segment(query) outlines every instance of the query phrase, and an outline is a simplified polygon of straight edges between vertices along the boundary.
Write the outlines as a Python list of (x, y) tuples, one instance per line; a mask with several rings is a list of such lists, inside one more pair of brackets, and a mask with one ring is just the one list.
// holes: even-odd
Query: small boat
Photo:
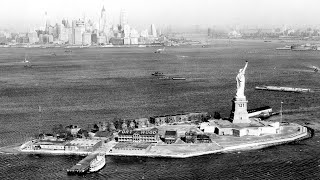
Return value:
[(91, 161), (90, 163), (89, 172), (95, 172), (101, 169), (105, 166), (106, 162), (105, 154), (101, 153), (97, 154), (96, 158)]
[(158, 49), (153, 53), (160, 53), (164, 52), (165, 48), (165, 47), (162, 49)]
[(155, 72), (151, 74), (154, 76), (165, 76), (163, 73), (159, 72)]
[(31, 62), (27, 60), (25, 56), (24, 62), (23, 60), (24, 66), (25, 67), (32, 67), (31, 63), (29, 63)]
[(164, 77), (160, 77), (159, 79), (164, 80), (170, 80), (171, 78), (167, 76), (162, 76)]
[(186, 78), (182, 77), (172, 77), (172, 80), (186, 80)]

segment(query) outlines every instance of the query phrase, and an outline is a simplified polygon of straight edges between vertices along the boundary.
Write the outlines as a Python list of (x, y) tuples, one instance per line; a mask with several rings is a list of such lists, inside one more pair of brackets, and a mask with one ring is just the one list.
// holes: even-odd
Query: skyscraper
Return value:
[(124, 25), (128, 24), (128, 21), (127, 12), (123, 10), (121, 10), (120, 15), (120, 25), (123, 31)]
[(151, 24), (151, 27), (150, 31), (151, 29), (150, 33), (151, 31), (150, 35), (153, 37), (157, 37), (157, 32), (154, 24)]
[(75, 27), (74, 32), (74, 44), (77, 45), (81, 45), (82, 43), (82, 36), (81, 27)]
[(69, 29), (71, 29), (66, 27), (66, 23), (65, 23), (63, 24), (62, 24), (59, 26), (60, 30), (59, 36), (59, 40), (63, 42), (64, 43), (68, 41), (68, 37)]
[(48, 32), (49, 30), (50, 22), (48, 18), (47, 12), (45, 12), (45, 31)]
[(130, 26), (127, 24), (126, 23), (123, 27), (123, 33), (124, 37), (130, 37)]
[(29, 43), (32, 44), (33, 44), (39, 41), (39, 39), (37, 33), (38, 32), (33, 31), (31, 33), (30, 31), (27, 35), (29, 39)]
[(104, 33), (105, 31), (107, 19), (106, 21), (106, 12), (104, 6), (103, 7), (101, 11), (100, 21), (99, 19), (100, 23), (99, 21), (99, 29), (100, 33)]
[(72, 23), (72, 36), (71, 40), (69, 37), (69, 43), (72, 44), (81, 45), (82, 43), (82, 35), (85, 31), (85, 24), (83, 20), (82, 22), (79, 18), (79, 20), (73, 20)]
[(85, 33), (87, 32), (83, 33), (82, 42), (83, 45), (90, 45), (91, 43), (91, 34), (89, 33)]

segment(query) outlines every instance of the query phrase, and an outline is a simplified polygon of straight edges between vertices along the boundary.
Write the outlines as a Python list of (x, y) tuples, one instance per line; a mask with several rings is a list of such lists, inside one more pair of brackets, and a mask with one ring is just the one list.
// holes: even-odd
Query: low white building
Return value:
[(240, 137), (248, 135), (249, 136), (260, 136), (261, 134), (261, 130), (259, 128), (253, 127), (252, 128), (250, 127), (246, 128), (238, 128), (232, 129), (233, 133), (233, 137), (234, 136)]
[(233, 135), (234, 136), (240, 137), (244, 136), (248, 134), (248, 129), (244, 128), (240, 129), (232, 129)]
[(259, 129), (262, 135), (263, 134), (275, 134), (279, 133), (279, 129), (278, 131), (279, 128), (276, 128), (271, 126), (268, 126), (264, 127), (259, 127)]

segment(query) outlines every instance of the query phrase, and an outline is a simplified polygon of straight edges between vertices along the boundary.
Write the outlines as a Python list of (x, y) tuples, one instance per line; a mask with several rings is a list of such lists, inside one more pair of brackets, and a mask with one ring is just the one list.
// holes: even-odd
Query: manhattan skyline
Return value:
[(320, 12), (316, 10), (320, 2), (313, 0), (283, 0), (279, 1), (275, 0), (199, 0), (164, 0), (160, 1), (148, 0), (120, 0), (116, 1), (96, 0), (92, 1), (84, 0), (57, 0), (53, 1), (43, 0), (32, 0), (26, 1), (20, 0), (2, 1), (2, 11), (0, 11), (0, 29), (9, 29), (17, 31), (26, 31), (40, 27), (45, 25), (45, 15), (46, 11), (51, 24), (60, 23), (62, 19), (77, 19), (85, 17), (94, 21), (98, 20), (103, 5), (106, 10), (108, 24), (119, 24), (119, 16), (121, 10), (125, 10), (128, 14), (128, 18), (129, 24), (139, 29), (143, 29), (150, 24), (155, 24), (159, 27), (167, 26), (180, 27), (198, 25), (203, 27), (220, 26), (233, 24), (237, 24), (253, 26), (257, 25), (268, 26), (283, 24), (298, 25), (318, 25), (317, 17), (320, 17)]

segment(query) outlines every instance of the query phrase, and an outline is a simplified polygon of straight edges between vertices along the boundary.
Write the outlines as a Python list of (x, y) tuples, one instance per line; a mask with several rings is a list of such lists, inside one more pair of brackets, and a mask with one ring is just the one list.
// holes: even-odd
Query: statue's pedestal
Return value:
[(232, 110), (230, 116), (231, 119), (233, 119), (233, 123), (249, 123), (251, 122), (248, 115), (247, 109), (247, 105), (248, 101), (247, 101), (245, 96), (243, 97), (235, 97), (232, 101)]

